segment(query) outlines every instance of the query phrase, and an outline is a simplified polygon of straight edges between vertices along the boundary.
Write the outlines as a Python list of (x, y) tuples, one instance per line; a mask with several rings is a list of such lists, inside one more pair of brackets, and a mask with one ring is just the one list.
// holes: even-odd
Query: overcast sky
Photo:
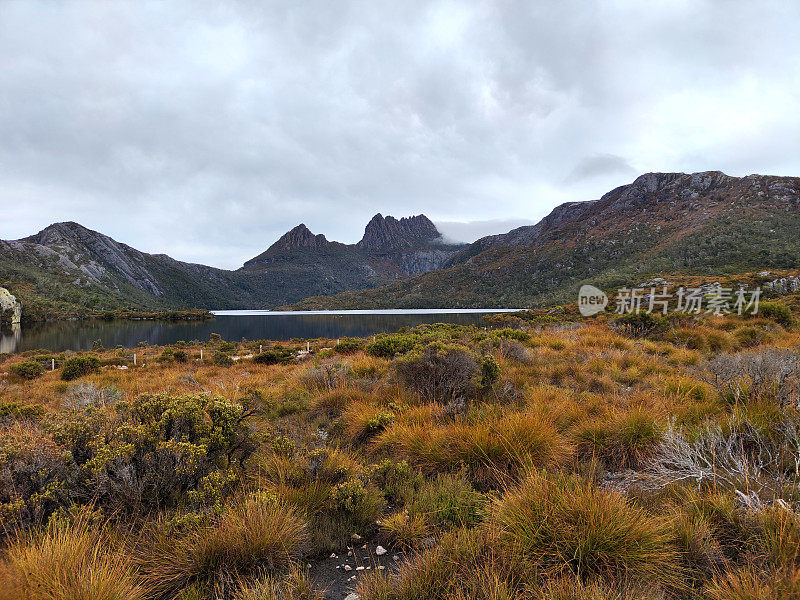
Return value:
[(28, 236), (54, 221), (74, 220), (143, 250), (222, 267), (238, 267), (299, 222), (344, 243), (357, 241), (372, 214), (427, 214), (449, 238), (470, 239), (537, 220), (563, 201), (592, 199), (644, 172), (722, 170), (735, 176), (756, 173), (800, 175), (800, 3), (725, 0), (418, 2), (405, 0), (205, 2), (201, 0), (152, 2), (0, 0), (0, 239)]

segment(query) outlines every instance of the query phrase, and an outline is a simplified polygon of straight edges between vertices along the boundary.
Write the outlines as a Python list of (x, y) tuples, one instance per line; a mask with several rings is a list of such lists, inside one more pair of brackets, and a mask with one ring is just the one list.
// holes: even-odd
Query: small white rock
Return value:
[(343, 599), (346, 600), (359, 600), (359, 595), (354, 593), (350, 593)]
[(379, 565), (377, 568), (380, 570), (384, 570), (386, 568), (382, 565)]
[(365, 570), (365, 567), (363, 566), (358, 566), (357, 568), (356, 566), (356, 571), (361, 571)]
[(396, 561), (399, 560), (399, 556), (397, 555), (393, 555), (392, 559)]
[(350, 572), (348, 571), (352, 571), (352, 567), (349, 565), (344, 565), (344, 570)]
[(383, 546), (378, 545), (375, 550), (375, 555), (380, 556), (384, 555), (388, 552), (387, 551)]
[(332, 553), (329, 558), (334, 559), (339, 557), (334, 553)]

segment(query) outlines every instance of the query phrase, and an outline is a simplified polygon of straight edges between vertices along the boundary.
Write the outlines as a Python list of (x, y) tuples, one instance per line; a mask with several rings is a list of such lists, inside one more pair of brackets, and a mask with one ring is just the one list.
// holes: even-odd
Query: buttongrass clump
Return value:
[(279, 502), (271, 495), (262, 493), (248, 496), (221, 514), (210, 527), (199, 527), (178, 538), (156, 534), (154, 540), (140, 553), (139, 564), (144, 575), (145, 587), (154, 598), (172, 598), (188, 585), (197, 584), (203, 589), (231, 589), (237, 579), (285, 570), (301, 555), (308, 537), (307, 524), (295, 510)]
[(509, 490), (499, 503), (494, 516), (501, 546), (513, 559), (526, 564), (531, 573), (553, 577), (572, 575), (585, 582), (597, 578), (612, 584), (645, 581), (668, 588), (679, 588), (683, 579), (680, 567), (680, 553), (673, 543), (667, 522), (654, 516), (635, 506), (619, 493), (601, 489), (593, 483), (574, 476), (558, 475), (554, 477), (545, 472), (533, 472), (514, 489)]
[(137, 581), (130, 561), (123, 551), (115, 547), (104, 526), (96, 522), (87, 511), (72, 518), (65, 516), (53, 518), (43, 530), (22, 534), (10, 544), (0, 565), (0, 600), (48, 600), (65, 599), (88, 600), (142, 600), (146, 597), (144, 588)]

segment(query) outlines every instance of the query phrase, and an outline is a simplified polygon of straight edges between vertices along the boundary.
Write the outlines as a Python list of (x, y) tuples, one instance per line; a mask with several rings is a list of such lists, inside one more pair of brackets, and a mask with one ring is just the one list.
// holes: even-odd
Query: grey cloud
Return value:
[(582, 159), (581, 159), (565, 179), (565, 183), (574, 183), (601, 176), (616, 175), (635, 176), (637, 172), (624, 158), (611, 154), (596, 154)]
[(798, 110), (800, 45), (794, 30), (800, 14), (798, 3), (761, 4), (737, 0), (661, 3), (583, 1), (475, 3), (466, 0), (391, 2), (359, 0), (298, 3), (287, 0), (265, 2), (188, 0), (107, 2), (33, 0), (0, 4), (0, 208), (14, 217), (0, 222), (0, 238), (23, 237), (56, 220), (76, 220), (144, 250), (227, 267), (238, 266), (300, 221), (333, 239), (354, 242), (375, 212), (400, 216), (423, 213), (441, 222), (538, 219), (560, 202), (594, 198), (645, 171), (718, 169), (740, 175), (757, 171), (800, 174), (800, 114)]
[(454, 221), (439, 221), (435, 222), (436, 227), (442, 234), (443, 239), (447, 242), (452, 243), (471, 243), (483, 237), (507, 232), (518, 227), (535, 224), (535, 221), (522, 219), (492, 219), (490, 220), (462, 222)]

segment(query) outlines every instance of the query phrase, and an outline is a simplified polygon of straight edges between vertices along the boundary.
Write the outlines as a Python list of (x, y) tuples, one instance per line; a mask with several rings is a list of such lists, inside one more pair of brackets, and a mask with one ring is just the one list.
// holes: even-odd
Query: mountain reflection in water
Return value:
[(348, 311), (321, 313), (304, 313), (256, 311), (221, 311), (213, 320), (192, 322), (124, 321), (63, 321), (38, 324), (14, 330), (4, 330), (0, 336), (0, 352), (17, 352), (39, 348), (54, 351), (91, 349), (94, 342), (99, 339), (107, 349), (119, 346), (132, 347), (142, 342), (153, 345), (167, 345), (179, 341), (208, 340), (212, 333), (217, 333), (224, 339), (232, 341), (265, 339), (278, 340), (325, 338), (362, 337), (426, 323), (446, 323), (482, 325), (485, 314), (504, 311), (481, 310), (435, 312), (426, 310), (366, 311)]

